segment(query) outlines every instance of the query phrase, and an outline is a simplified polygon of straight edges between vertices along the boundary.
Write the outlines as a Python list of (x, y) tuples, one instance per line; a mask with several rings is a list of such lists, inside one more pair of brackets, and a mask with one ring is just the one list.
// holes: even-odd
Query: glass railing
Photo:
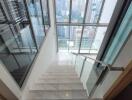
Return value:
[[(100, 84), (102, 83), (109, 71), (121, 71), (125, 70), (121, 67), (113, 67), (110, 65), (106, 64), (103, 62), (96, 59), (96, 55), (93, 56), (93, 55), (84, 56), (84, 55), (72, 53), (73, 55), (72, 54), (73, 60), (73, 64), (75, 65), (75, 69), (78, 75), (83, 83), (85, 89), (87, 89), (87, 94), (88, 92), (89, 97), (92, 97), (94, 93), (99, 85)], [(96, 66), (98, 63), (99, 67)]]

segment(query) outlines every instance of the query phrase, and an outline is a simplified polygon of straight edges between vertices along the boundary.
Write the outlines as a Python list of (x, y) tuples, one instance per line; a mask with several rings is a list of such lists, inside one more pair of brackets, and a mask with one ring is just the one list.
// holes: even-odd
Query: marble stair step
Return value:
[(80, 82), (80, 78), (78, 77), (71, 77), (73, 76), (62, 77), (64, 76), (60, 77), (51, 76), (49, 77), (40, 77), (39, 80), (72, 80), (70, 81), (75, 80), (79, 80)]
[(38, 79), (47, 79), (45, 78), (50, 79), (78, 79), (80, 78), (76, 75), (70, 75), (72, 76), (68, 75), (44, 75), (46, 76), (42, 76)]
[(75, 71), (75, 69), (73, 68), (53, 68), (49, 70), (47, 71)]
[(88, 98), (85, 90), (69, 90), (71, 91), (67, 90), (63, 90), (51, 91), (37, 90), (31, 90), (29, 94), (29, 97), (27, 98), (32, 99), (40, 99), (47, 100), (48, 99), (55, 100), (59, 99), (60, 100), (65, 99), (63, 100), (68, 99), (72, 99), (70, 100), (75, 99), (87, 99)]
[(52, 91), (57, 90), (83, 90), (84, 88), (83, 89), (83, 84), (81, 83), (64, 83), (60, 84), (56, 83), (55, 85), (55, 83), (51, 84), (47, 84), (41, 83), (43, 84), (35, 84), (35, 87), (32, 87), (31, 91), (32, 90), (54, 90)]
[(46, 72), (46, 73), (41, 76), (77, 76), (77, 77), (79, 76), (75, 73), (62, 72), (57, 73), (59, 72)]
[(80, 80), (80, 78), (75, 76), (57, 76), (59, 77), (53, 76), (48, 76), (46, 77), (40, 77), (40, 81), (41, 79), (44, 80), (56, 80), (54, 79), (58, 80), (69, 79), (73, 80), (71, 79), (75, 80), (74, 79)]
[(79, 79), (59, 79), (61, 80), (57, 79), (53, 79), (55, 80), (51, 79), (52, 80), (48, 79), (44, 80), (45, 79), (41, 79), (37, 81), (39, 82), (37, 83), (81, 83)]
[(61, 73), (59, 72), (64, 73), (76, 73), (75, 70), (52, 70), (54, 71), (51, 70), (46, 72), (53, 73)]

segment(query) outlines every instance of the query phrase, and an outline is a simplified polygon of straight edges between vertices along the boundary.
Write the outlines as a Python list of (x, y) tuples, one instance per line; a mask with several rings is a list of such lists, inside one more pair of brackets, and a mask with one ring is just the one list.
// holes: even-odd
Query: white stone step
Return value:
[(84, 88), (83, 89), (83, 84), (81, 83), (67, 83), (57, 84), (59, 83), (48, 84), (44, 83), (46, 84), (42, 83), (43, 84), (39, 83), (41, 84), (35, 84), (35, 87), (32, 87), (31, 91), (32, 90), (83, 90)]
[(64, 69), (66, 70), (63, 69), (61, 70), (51, 70), (46, 72), (53, 73), (76, 73), (75, 70), (70, 70)]
[(51, 67), (47, 69), (49, 70), (47, 71), (53, 70), (51, 71), (56, 70), (64, 70), (62, 69), (66, 70), (70, 70), (75, 71), (75, 68), (73, 67)]
[(68, 79), (42, 79), (38, 80), (38, 83), (81, 83), (79, 79), (72, 79), (68, 78), (70, 79), (66, 78)]
[(55, 100), (59, 100), (57, 99), (61, 100), (64, 99), (62, 100), (68, 99), (72, 99), (70, 100), (75, 99), (79, 99), (77, 100), (82, 99), (87, 99), (88, 98), (85, 90), (70, 90), (72, 91), (67, 90), (63, 91), (65, 90), (59, 91), (61, 90), (57, 91), (59, 90), (55, 91), (50, 91), (36, 90), (32, 90), (31, 92), (30, 90), (29, 99), (33, 100), (31, 99), (37, 99), (50, 100), (48, 99)]
[(46, 80), (44, 81), (51, 80), (72, 80), (70, 81), (75, 80), (79, 80), (80, 82), (80, 78), (76, 77), (68, 76), (70, 77), (66, 76), (68, 77), (58, 77), (52, 76), (54, 77), (50, 76), (52, 77), (42, 77), (38, 80)]
[(41, 79), (51, 79), (49, 80), (54, 79), (52, 80), (56, 79), (58, 80), (65, 79), (72, 79), (70, 80), (75, 79), (81, 80), (80, 79), (80, 78), (76, 76), (61, 76), (63, 75), (59, 76), (51, 76), (47, 75), (49, 76), (45, 76), (38, 78)]
[(77, 76), (77, 77), (79, 76), (75, 73), (69, 73), (65, 72), (67, 73), (63, 72), (58, 72), (60, 73), (56, 72), (48, 72), (44, 74), (43, 73), (42, 77), (45, 76)]

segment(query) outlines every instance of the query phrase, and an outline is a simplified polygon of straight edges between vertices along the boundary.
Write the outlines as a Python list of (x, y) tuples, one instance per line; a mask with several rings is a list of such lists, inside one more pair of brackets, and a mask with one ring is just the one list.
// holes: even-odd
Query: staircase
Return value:
[(70, 65), (56, 65), (49, 67), (47, 71), (43, 74), (35, 85), (30, 89), (28, 97), (28, 100), (88, 100), (87, 94), (85, 89), (84, 91), (83, 85), (80, 80), (78, 76), (75, 71), (74, 67), (73, 67)]

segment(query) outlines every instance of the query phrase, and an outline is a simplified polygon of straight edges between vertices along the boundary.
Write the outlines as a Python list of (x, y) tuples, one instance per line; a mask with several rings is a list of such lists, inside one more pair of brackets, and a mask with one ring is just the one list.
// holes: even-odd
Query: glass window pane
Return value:
[(90, 49), (92, 45), (95, 35), (95, 33), (96, 27), (86, 26), (84, 29), (82, 39), (81, 46), (80, 53), (89, 53), (90, 51)]
[(72, 5), (71, 18), (71, 22), (83, 22), (84, 14), (85, 10), (86, 0), (72, 0)]
[(31, 21), (33, 28), (35, 36), (35, 38), (38, 46), (39, 48), (42, 43), (45, 36), (44, 29), (42, 22), (42, 17), (40, 5), (40, 1), (38, 1), (33, 3), (31, 2), (28, 3), (28, 8), (30, 15)]
[(98, 53), (99, 50), (103, 40), (105, 33), (107, 29), (107, 27), (98, 27), (96, 31), (96, 36), (95, 37), (91, 48), (90, 53)]
[(99, 19), (99, 15), (101, 8), (101, 7), (103, 0), (89, 0), (88, 5), (86, 16), (85, 22), (88, 23), (97, 23), (98, 17)]
[(56, 18), (57, 22), (68, 22), (69, 20), (69, 12), (70, 4), (70, 0), (56, 0)]
[(82, 26), (70, 26), (70, 35), (69, 48), (69, 52), (74, 52), (78, 53), (80, 42), (81, 35), (82, 31)]
[(106, 0), (104, 5), (103, 9), (99, 23), (109, 23), (110, 20), (112, 15), (117, 2), (117, 0)]
[(49, 10), (48, 5), (48, 1), (46, 0), (42, 0), (42, 8), (44, 19), (44, 23), (45, 25), (49, 25), (50, 23), (49, 14), (48, 16), (49, 12), (48, 14)]
[(57, 26), (58, 42), (59, 51), (60, 50), (66, 50), (67, 51), (68, 50), (69, 36), (69, 26)]

